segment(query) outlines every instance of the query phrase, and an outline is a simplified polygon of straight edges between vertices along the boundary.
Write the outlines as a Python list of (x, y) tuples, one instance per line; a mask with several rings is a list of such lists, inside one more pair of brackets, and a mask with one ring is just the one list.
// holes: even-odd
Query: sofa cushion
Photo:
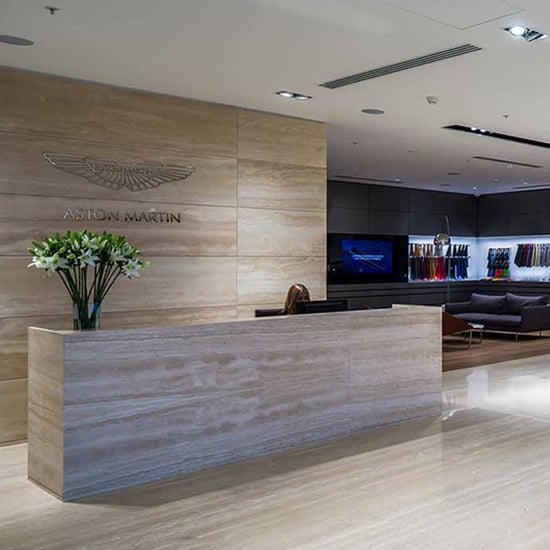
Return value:
[(454, 316), (470, 323), (483, 324), (488, 328), (491, 327), (504, 327), (517, 328), (521, 325), (522, 319), (521, 315), (496, 314), (482, 313), (473, 313), (465, 313), (455, 314)]
[(526, 307), (544, 305), (548, 302), (546, 296), (528, 296), (518, 295), (511, 293), (506, 293), (506, 313), (520, 315), (523, 308)]
[(506, 304), (506, 295), (499, 296), (487, 295), (472, 293), (470, 300), (470, 312), (479, 313), (501, 314), (505, 312)]

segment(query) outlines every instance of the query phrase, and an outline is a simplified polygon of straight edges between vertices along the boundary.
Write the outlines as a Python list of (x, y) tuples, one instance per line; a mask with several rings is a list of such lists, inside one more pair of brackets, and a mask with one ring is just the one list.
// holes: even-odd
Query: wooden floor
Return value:
[(550, 354), (550, 331), (543, 331), (542, 336), (534, 335), (519, 335), (519, 339), (515, 341), (515, 334), (497, 333), (485, 333), (481, 344), (477, 343), (476, 336), (469, 350), (465, 339), (459, 336), (445, 336), (443, 343), (443, 371), (447, 371), (497, 363), (510, 360)]
[(550, 355), (476, 368), (443, 373), (443, 416), (375, 430), (315, 447), (227, 466), (168, 481), (142, 486), (73, 503), (63, 503), (26, 480), (26, 444), (0, 448), (0, 550), (475, 550), (547, 550), (550, 546), (550, 393)]

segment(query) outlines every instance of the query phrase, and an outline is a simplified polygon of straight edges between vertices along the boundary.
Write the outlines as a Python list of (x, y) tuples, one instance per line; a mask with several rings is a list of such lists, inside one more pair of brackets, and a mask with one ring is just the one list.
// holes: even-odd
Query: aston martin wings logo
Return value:
[(121, 164), (117, 161), (108, 159), (97, 159), (61, 153), (44, 152), (43, 157), (54, 167), (69, 173), (85, 178), (91, 183), (115, 190), (126, 188), (134, 192), (156, 188), (161, 184), (185, 179), (193, 173), (195, 169), (193, 166), (157, 165), (139, 163)]

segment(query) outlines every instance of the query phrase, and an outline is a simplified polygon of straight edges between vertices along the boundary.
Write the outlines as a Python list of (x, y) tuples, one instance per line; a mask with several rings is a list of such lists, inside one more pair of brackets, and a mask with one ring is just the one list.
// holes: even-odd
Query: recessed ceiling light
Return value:
[(367, 108), (361, 110), (362, 113), (372, 115), (380, 115), (384, 114), (384, 110), (373, 108)]
[(477, 190), (479, 188), (475, 187), (472, 187), (473, 190)]
[(393, 178), (393, 182), (394, 181), (399, 183), (403, 181), (399, 178)]
[(519, 25), (515, 25), (511, 27), (506, 29), (508, 32), (514, 36), (522, 36), (527, 32), (527, 28)]
[(524, 185), (528, 185), (528, 182), (524, 181), (523, 184)]
[(283, 91), (274, 92), (281, 97), (289, 99), (304, 100), (308, 100), (312, 98), (312, 96), (308, 96), (303, 94), (293, 92), (282, 90)]
[(31, 40), (20, 37), (8, 35), (0, 35), (0, 42), (11, 45), (22, 46), (30, 46), (35, 43)]
[(493, 181), (494, 183), (498, 183), (499, 181), (499, 179), (498, 178), (494, 178)]
[(530, 42), (547, 37), (547, 35), (539, 31), (519, 25), (513, 25), (515, 26), (508, 27), (503, 30), (505, 30), (515, 37), (521, 37)]

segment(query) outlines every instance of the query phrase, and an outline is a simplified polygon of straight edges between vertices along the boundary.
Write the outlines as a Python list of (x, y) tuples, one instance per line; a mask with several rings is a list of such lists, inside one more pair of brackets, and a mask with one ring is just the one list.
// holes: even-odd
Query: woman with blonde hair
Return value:
[(289, 287), (286, 297), (283, 312), (281, 312), (285, 315), (294, 314), (296, 313), (296, 304), (299, 302), (310, 302), (310, 295), (309, 291), (305, 285), (301, 283), (295, 283)]

